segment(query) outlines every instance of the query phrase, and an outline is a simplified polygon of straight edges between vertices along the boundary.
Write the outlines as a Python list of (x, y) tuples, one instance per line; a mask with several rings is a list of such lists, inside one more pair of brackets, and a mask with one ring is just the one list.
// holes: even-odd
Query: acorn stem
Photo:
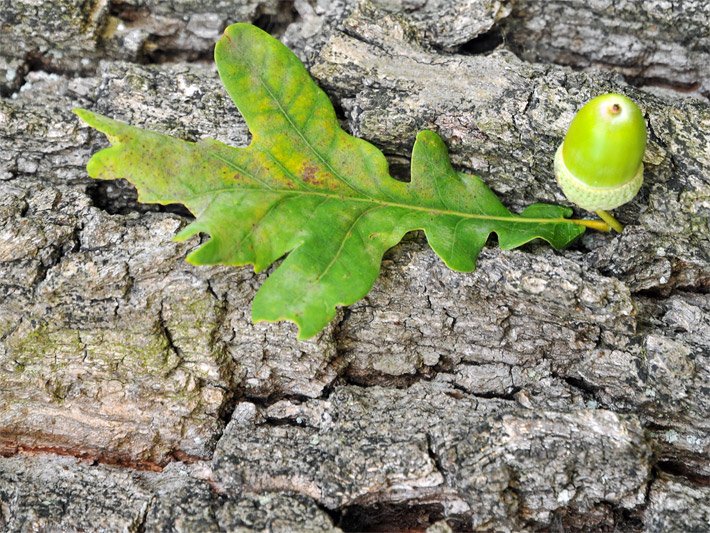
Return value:
[(597, 210), (596, 213), (601, 219), (618, 233), (620, 233), (623, 231), (624, 227), (615, 217), (608, 212), (603, 210)]
[(607, 233), (611, 231), (612, 227), (604, 221), (597, 220), (581, 219), (561, 219), (561, 221), (571, 223), (577, 225), (584, 226), (587, 228), (602, 232), (606, 232)]

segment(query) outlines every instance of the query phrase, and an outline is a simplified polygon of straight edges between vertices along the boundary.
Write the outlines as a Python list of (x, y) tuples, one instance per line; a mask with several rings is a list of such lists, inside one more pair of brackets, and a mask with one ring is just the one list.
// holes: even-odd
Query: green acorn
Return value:
[(595, 212), (619, 233), (623, 228), (606, 210), (613, 209), (631, 200), (638, 193), (643, 181), (643, 159), (647, 136), (645, 122), (639, 107), (630, 99), (622, 94), (609, 93), (594, 98), (581, 108), (572, 121), (563, 142), (556, 152), (554, 165), (557, 181), (568, 200), (582, 208)]

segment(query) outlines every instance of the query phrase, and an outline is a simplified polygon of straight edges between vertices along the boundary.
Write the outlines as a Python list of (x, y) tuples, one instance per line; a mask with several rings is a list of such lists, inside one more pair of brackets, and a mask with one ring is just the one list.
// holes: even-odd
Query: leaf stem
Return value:
[(623, 231), (624, 227), (615, 217), (608, 212), (603, 210), (599, 210), (595, 212), (601, 219), (618, 233), (620, 233)]

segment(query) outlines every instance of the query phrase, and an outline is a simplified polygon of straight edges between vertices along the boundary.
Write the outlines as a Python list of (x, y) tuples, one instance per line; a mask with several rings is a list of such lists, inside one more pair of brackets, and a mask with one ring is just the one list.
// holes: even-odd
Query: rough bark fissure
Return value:
[[(708, 46), (709, 12), (696, 0), (667, 3), (616, 2), (259, 0), (91, 1), (7, 2), (0, 10), (0, 398), (0, 526), (6, 530), (230, 531), (235, 530), (521, 530), (698, 531), (710, 521), (710, 396), (710, 288)], [(251, 324), (249, 303), (264, 277), (244, 268), (191, 268), (182, 259), (197, 242), (175, 244), (169, 239), (191, 219), (181, 206), (141, 206), (127, 183), (88, 181), (84, 163), (106, 140), (80, 126), (68, 110), (78, 105), (192, 141), (206, 135), (234, 145), (247, 145), (250, 135), (207, 60), (223, 27), (236, 20), (249, 20), (276, 34), (300, 56), (332, 100), (345, 127), (384, 150), (398, 179), (407, 179), (411, 143), (417, 130), (433, 128), (446, 140), (457, 168), (480, 175), (514, 210), (535, 201), (565, 202), (550, 175), (552, 156), (576, 107), (597, 92), (626, 92), (642, 105), (650, 130), (645, 185), (637, 199), (616, 211), (627, 227), (622, 235), (589, 234), (562, 253), (534, 243), (516, 252), (485, 248), (475, 272), (463, 275), (446, 269), (415, 233), (385, 255), (381, 276), (369, 296), (349, 308), (315, 341), (297, 343), (292, 324)], [(652, 86), (681, 87), (687, 94)]]
[(443, 466), (440, 458), (438, 454), (435, 450), (431, 435), (427, 434), (426, 435), (427, 453), (432, 461), (436, 467), (436, 469), (441, 475), (445, 477), (446, 473)]
[(163, 307), (162, 304), (158, 312), (158, 326), (160, 333), (165, 339), (167, 343), (167, 347), (172, 354), (178, 359), (175, 367), (171, 371), (175, 370), (183, 363), (183, 356), (180, 349), (176, 346), (171, 333), (166, 324), (163, 314)]
[(134, 528), (130, 528), (137, 533), (145, 533), (146, 529), (146, 523), (148, 518), (148, 514), (151, 508), (155, 501), (155, 497), (152, 497), (149, 501), (144, 507), (141, 511), (136, 524)]

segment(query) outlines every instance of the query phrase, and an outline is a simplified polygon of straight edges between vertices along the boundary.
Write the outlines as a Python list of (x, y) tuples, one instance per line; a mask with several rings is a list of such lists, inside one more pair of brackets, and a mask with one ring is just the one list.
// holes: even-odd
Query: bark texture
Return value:
[(665, 0), (652, 0), (640, 2), (629, 0), (577, 0), (557, 1), (517, 0), (513, 3), (513, 12), (502, 28), (512, 48), (523, 57), (532, 61), (546, 61), (579, 67), (599, 66), (612, 69), (636, 82), (666, 86), (710, 96), (710, 35), (707, 31), (710, 20), (710, 5), (702, 0), (684, 0), (680, 2)]
[[(194, 531), (468, 531), (704, 531), (710, 519), (710, 105), (708, 101), (710, 16), (704, 2), (576, 2), (400, 0), (181, 1), (117, 0), (38, 2), (0, 1), (0, 455), (0, 529), (11, 531), (61, 530)], [(386, 254), (377, 286), (313, 341), (297, 342), (291, 324), (251, 324), (249, 302), (264, 277), (245, 268), (191, 267), (182, 259), (198, 242), (173, 243), (170, 238), (190, 220), (179, 206), (141, 206), (127, 183), (91, 181), (84, 170), (89, 155), (107, 143), (70, 114), (76, 105), (189, 140), (209, 136), (237, 146), (249, 143), (247, 128), (221, 86), (209, 57), (214, 42), (228, 22), (255, 21), (292, 47), (335, 103), (346, 128), (377, 145), (388, 155), (394, 175), (407, 178), (411, 147), (417, 130), (432, 128), (444, 137), (457, 167), (480, 175), (514, 210), (538, 200), (565, 203), (552, 178), (552, 157), (576, 108), (596, 93), (622, 91), (640, 103), (649, 124), (645, 185), (637, 198), (616, 212), (628, 228), (620, 235), (588, 234), (562, 253), (534, 243), (514, 252), (485, 248), (475, 273), (449, 271), (416, 233)], [(692, 95), (660, 87), (690, 88)]]

